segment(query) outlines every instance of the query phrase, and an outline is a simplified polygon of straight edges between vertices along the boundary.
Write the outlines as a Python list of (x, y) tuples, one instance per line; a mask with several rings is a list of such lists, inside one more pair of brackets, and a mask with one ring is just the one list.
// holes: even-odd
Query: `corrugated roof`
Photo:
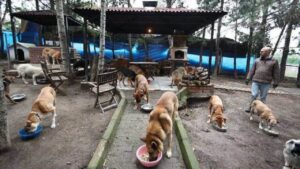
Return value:
[[(31, 43), (25, 43), (17, 42), (17, 46), (18, 45), (25, 47), (25, 48), (36, 47), (36, 45)], [(10, 47), (13, 47), (13, 45), (10, 45)]]
[[(28, 20), (29, 21), (34, 22), (41, 25), (48, 26), (52, 26), (57, 25), (56, 14), (54, 11), (48, 10), (42, 10), (38, 11), (28, 11), (16, 12), (12, 13), (12, 16), (22, 19)], [(65, 14), (65, 17), (67, 17), (69, 26), (80, 26), (81, 24), (80, 22), (75, 19), (71, 16)]]
[[(151, 9), (143, 8), (107, 8), (106, 19), (106, 25), (107, 31), (115, 33), (132, 33), (143, 34), (147, 33), (147, 29), (151, 29), (153, 34), (174, 34), (175, 32), (179, 32), (183, 34), (190, 34), (203, 27), (208, 25), (212, 23), (217, 19), (227, 14), (227, 12), (216, 10), (209, 11), (207, 10), (187, 9), (183, 8), (155, 8)], [(74, 8), (73, 11), (96, 25), (100, 25), (100, 8)]]
[[(151, 9), (143, 8), (123, 8), (109, 7), (111, 8), (107, 8), (107, 12), (112, 12), (110, 11), (117, 12), (135, 12), (156, 13), (225, 13), (226, 15), (226, 12), (219, 10), (209, 10), (195, 9), (177, 8), (149, 8)], [(86, 7), (84, 8), (77, 8), (75, 9), (80, 9), (91, 10), (100, 11), (100, 9), (98, 8), (90, 8)]]

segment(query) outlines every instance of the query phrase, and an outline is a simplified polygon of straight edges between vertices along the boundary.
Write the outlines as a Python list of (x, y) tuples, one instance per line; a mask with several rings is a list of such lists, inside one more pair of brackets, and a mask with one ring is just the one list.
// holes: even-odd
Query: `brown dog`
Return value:
[(145, 75), (143, 70), (139, 67), (136, 65), (130, 65), (128, 69), (132, 70), (134, 72), (138, 75), (139, 74)]
[(10, 96), (10, 84), (14, 81), (15, 77), (16, 76), (10, 76), (5, 74), (5, 69), (4, 71), (4, 75), (1, 77), (3, 78), (4, 92), (5, 96), (11, 103), (15, 104), (17, 103), (13, 100), (12, 99)]
[(211, 121), (216, 122), (216, 123), (220, 128), (224, 127), (227, 119), (223, 116), (224, 109), (222, 101), (219, 96), (215, 95), (212, 95), (209, 101), (209, 106), (208, 106), (210, 114), (208, 115), (209, 119), (207, 122), (207, 123), (211, 123)]
[(171, 86), (172, 88), (174, 84), (178, 87), (180, 82), (182, 81), (183, 76), (187, 75), (186, 69), (183, 67), (178, 67), (177, 69), (172, 72), (172, 79)]
[(135, 109), (136, 109), (140, 106), (138, 106), (141, 101), (142, 98), (145, 97), (146, 97), (145, 99), (147, 102), (148, 104), (149, 100), (149, 94), (148, 92), (149, 88), (148, 81), (145, 77), (145, 76), (141, 74), (137, 74), (139, 75), (136, 75), (135, 82), (135, 91), (133, 95), (133, 98), (134, 96), (136, 102), (136, 106)]
[(26, 126), (24, 127), (25, 131), (30, 132), (34, 132), (37, 128), (39, 124), (41, 121), (41, 117), (50, 113), (52, 113), (52, 121), (51, 128), (55, 128), (56, 126), (55, 121), (56, 113), (55, 100), (56, 94), (55, 90), (51, 87), (48, 86), (43, 88), (42, 89), (39, 95), (32, 105), (32, 109), (28, 116), (27, 117)]
[(172, 149), (171, 151), (172, 145), (171, 146), (172, 140), (172, 134), (173, 122), (175, 118), (178, 114), (178, 108), (179, 104), (178, 99), (175, 93), (171, 92), (165, 92), (161, 96), (153, 110), (151, 111), (149, 120), (147, 128), (147, 132), (146, 137), (140, 139), (147, 144), (146, 145), (149, 155), (149, 160), (152, 161), (157, 159), (159, 153), (163, 151), (164, 147), (163, 148), (163, 143), (166, 138), (168, 139), (168, 146), (167, 150), (166, 155), (169, 159), (172, 155)]
[(252, 114), (257, 114), (260, 118), (259, 128), (262, 129), (263, 127), (263, 123), (266, 122), (267, 122), (268, 126), (268, 129), (271, 130), (273, 126), (275, 126), (277, 123), (277, 121), (270, 108), (262, 102), (259, 100), (254, 100), (251, 105), (250, 116), (250, 120), (253, 120)]
[(50, 56), (52, 60), (52, 64), (55, 64), (55, 60), (58, 64), (59, 62), (59, 61), (61, 58), (61, 52), (51, 48), (45, 47), (47, 48), (44, 48), (42, 52), (42, 56), (46, 61), (47, 64), (49, 64), (49, 58)]

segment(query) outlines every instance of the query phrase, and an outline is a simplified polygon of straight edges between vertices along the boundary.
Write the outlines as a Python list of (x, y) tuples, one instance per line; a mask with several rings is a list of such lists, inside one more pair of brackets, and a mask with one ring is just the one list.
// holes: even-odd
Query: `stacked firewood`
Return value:
[(210, 78), (208, 76), (208, 70), (202, 67), (189, 67), (189, 68), (185, 70), (187, 70), (187, 74), (183, 76), (182, 81), (182, 85), (185, 86), (204, 86), (209, 84), (210, 82)]

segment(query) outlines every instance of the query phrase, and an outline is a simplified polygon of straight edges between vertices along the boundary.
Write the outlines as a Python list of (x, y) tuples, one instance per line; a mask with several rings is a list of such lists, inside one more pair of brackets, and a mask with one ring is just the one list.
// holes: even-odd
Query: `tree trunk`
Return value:
[(268, 13), (268, 6), (269, 6), (267, 2), (264, 2), (262, 9), (263, 12), (262, 21), (260, 25), (259, 37), (260, 37), (257, 42), (256, 55), (258, 58), (260, 55), (260, 53), (261, 47), (262, 49), (265, 44), (266, 28)]
[[(5, 1), (0, 1), (0, 56), (4, 56), (4, 44), (3, 29), (2, 24), (4, 21), (5, 16), (6, 14), (7, 8), (4, 9), (3, 18), (2, 17), (2, 2), (3, 2)], [(7, 5), (6, 3), (5, 8)]]
[(0, 110), (0, 151), (4, 150), (10, 147), (11, 146), (11, 142), (9, 132), (7, 116), (6, 108), (4, 100), (4, 89), (2, 76), (0, 76)]
[(288, 28), (287, 26), (285, 41), (282, 57), (280, 65), (280, 80), (284, 80), (285, 75), (286, 65), (287, 60), (289, 51), (290, 40), (292, 32), (294, 21), (293, 15), (295, 14), (295, 11), (298, 5), (299, 1), (300, 0), (293, 0), (291, 4), (290, 10), (289, 10), (287, 14), (286, 21), (284, 22), (288, 23)]
[[(9, 9), (10, 18), (11, 28), (13, 41), (14, 49), (15, 59), (18, 60), (17, 48), (16, 43), (17, 43), (16, 38), (15, 29), (15, 25), (13, 16), (11, 15), (12, 11), (12, 9), (11, 0), (7, 0), (7, 4)], [(8, 59), (8, 67), (10, 70), (11, 66), (10, 59)]]
[(37, 11), (39, 11), (39, 0), (35, 0), (36, 10)]
[[(135, 60), (133, 59), (132, 46), (132, 34), (128, 34), (128, 38), (129, 52), (129, 57), (130, 61), (131, 61)], [(127, 0), (128, 9), (129, 8), (131, 8), (132, 7), (130, 1), (131, 0)]]
[(299, 89), (300, 87), (300, 65), (299, 63), (298, 70), (297, 80), (296, 84)]
[(274, 47), (272, 53), (272, 55), (273, 57), (277, 49), (277, 47), (279, 43), (285, 29), (287, 24), (285, 22), (284, 26), (283, 26), (278, 38), (276, 43)]
[(249, 41), (247, 54), (246, 69), (246, 75), (248, 74), (250, 66), (250, 62), (252, 50), (252, 42), (254, 29), (252, 25), (250, 26)]
[(288, 58), (289, 49), (290, 41), (292, 30), (293, 25), (291, 21), (288, 24), (288, 26), (286, 32), (285, 42), (284, 45), (283, 52), (281, 60), (280, 69), (280, 80), (284, 80), (286, 67), (287, 58)]
[(63, 5), (63, 0), (56, 0), (56, 8), (57, 24), (58, 32), (60, 43), (62, 59), (62, 64), (64, 65), (64, 69), (66, 72), (67, 76), (71, 77), (70, 76), (70, 61), (68, 48), (68, 44), (66, 32), (66, 26), (64, 20), (65, 20), (64, 16)]
[(202, 66), (203, 54), (203, 48), (205, 41), (205, 37), (206, 27), (204, 27), (203, 32), (203, 34), (201, 44), (200, 50), (199, 61), (199, 66)]
[(94, 34), (93, 40), (93, 44), (94, 52), (91, 64), (92, 64), (91, 67), (91, 77), (90, 81), (95, 81), (97, 73), (97, 69), (99, 60), (99, 57), (96, 57), (96, 46), (95, 48), (96, 44), (96, 35)]
[(237, 29), (238, 25), (237, 20), (236, 18), (235, 25), (235, 38), (234, 53), (234, 64), (233, 62), (234, 66), (234, 78), (237, 78), (237, 68), (236, 70), (237, 65), (236, 67), (237, 61), (236, 62), (237, 58), (237, 33), (238, 27)]
[(105, 43), (105, 39), (106, 23), (106, 4), (105, 0), (101, 0), (101, 8), (100, 25), (100, 37), (99, 41), (100, 43), (99, 48), (100, 52), (99, 57), (98, 69), (97, 74), (99, 70), (99, 72), (103, 72), (104, 68), (105, 59), (104, 57)]
[(55, 8), (55, 2), (54, 1), (56, 0), (50, 0), (50, 10), (53, 10), (54, 12)]
[[(4, 55), (4, 40), (3, 35), (2, 24), (0, 21), (0, 56), (5, 56)], [(0, 58), (3, 59), (1, 57)]]
[(212, 72), (211, 69), (212, 60), (213, 48), (213, 42), (214, 28), (214, 21), (211, 25), (211, 32), (210, 47), (209, 57), (208, 70), (208, 77), (210, 78)]
[[(220, 34), (222, 23), (222, 18), (223, 17), (219, 18), (218, 23), (217, 33), (216, 42), (216, 55), (215, 53), (216, 58), (215, 62), (214, 75), (218, 75), (216, 74), (220, 73), (220, 65), (221, 59), (219, 46), (220, 44)], [(221, 0), (221, 5), (220, 9), (222, 12), (223, 8), (224, 0)]]

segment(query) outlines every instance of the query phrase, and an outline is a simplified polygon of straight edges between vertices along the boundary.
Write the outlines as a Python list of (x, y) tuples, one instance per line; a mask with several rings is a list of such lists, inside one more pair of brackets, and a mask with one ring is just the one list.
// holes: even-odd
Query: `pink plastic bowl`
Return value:
[(143, 154), (147, 153), (147, 150), (146, 145), (143, 145), (139, 147), (136, 153), (136, 156), (137, 158), (143, 166), (148, 167), (153, 167), (157, 165), (159, 165), (157, 164), (161, 161), (162, 157), (162, 153), (160, 153), (158, 154), (158, 158), (154, 161), (145, 161), (141, 158)]

